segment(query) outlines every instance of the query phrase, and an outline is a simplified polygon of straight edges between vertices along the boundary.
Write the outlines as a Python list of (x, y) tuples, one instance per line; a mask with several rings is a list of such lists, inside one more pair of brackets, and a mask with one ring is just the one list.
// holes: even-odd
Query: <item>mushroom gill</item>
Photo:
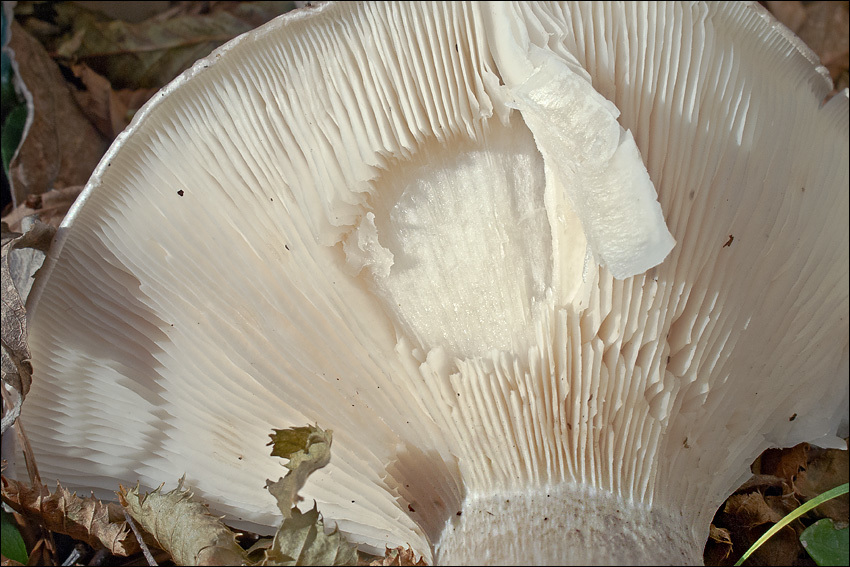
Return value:
[(369, 549), (406, 545), (439, 562), (699, 563), (713, 512), (762, 449), (828, 435), (847, 384), (839, 372), (848, 355), (848, 93), (821, 103), (831, 87), (809, 51), (753, 3), (330, 3), (294, 12), (229, 43), (170, 84), (142, 110), (105, 156), (59, 233), (28, 302), (35, 379), (22, 413), (43, 477), (108, 498), (118, 482), (152, 486), (184, 475), (197, 494), (238, 525), (265, 532), (277, 522), (277, 507), (262, 485), (281, 471), (263, 446), (269, 428), (314, 423), (334, 430), (333, 460), (303, 490), (329, 521)]

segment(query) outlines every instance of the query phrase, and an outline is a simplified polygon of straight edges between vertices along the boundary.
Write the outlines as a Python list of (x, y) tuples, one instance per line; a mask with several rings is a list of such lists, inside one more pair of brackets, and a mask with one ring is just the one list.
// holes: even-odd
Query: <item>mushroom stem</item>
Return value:
[(699, 565), (703, 563), (699, 551), (703, 546), (690, 532), (686, 519), (659, 508), (631, 502), (606, 491), (573, 482), (533, 489), (472, 495), (466, 499), (461, 515), (449, 520), (437, 551), (437, 563), (445, 565), (515, 565), (519, 564), (556, 565)]

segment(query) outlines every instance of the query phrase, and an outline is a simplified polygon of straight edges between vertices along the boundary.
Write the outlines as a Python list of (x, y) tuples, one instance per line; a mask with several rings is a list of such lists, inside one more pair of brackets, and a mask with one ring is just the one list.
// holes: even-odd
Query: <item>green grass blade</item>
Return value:
[(751, 546), (743, 556), (738, 561), (735, 566), (739, 566), (767, 540), (784, 527), (796, 519), (824, 502), (847, 493), (850, 491), (850, 483), (845, 483), (826, 492), (807, 502), (788, 514), (771, 528)]

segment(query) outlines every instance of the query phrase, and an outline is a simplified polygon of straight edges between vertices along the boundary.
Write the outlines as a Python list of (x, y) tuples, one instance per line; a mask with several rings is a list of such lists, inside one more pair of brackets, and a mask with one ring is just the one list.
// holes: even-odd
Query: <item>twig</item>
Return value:
[[(46, 528), (43, 518), (45, 514), (44, 507), (45, 496), (49, 496), (49, 491), (42, 482), (30, 443), (26, 434), (20, 418), (15, 421), (14, 427), (17, 439), (24, 457), (25, 464), (31, 485), (39, 491), (39, 507), (42, 519), (39, 523), (42, 532), (41, 537), (47, 551), (55, 561), (57, 557), (57, 553), (52, 531)], [(0, 388), (5, 396), (6, 393), (4, 388)]]
[(83, 557), (83, 551), (81, 551), (81, 544), (76, 545), (68, 556), (61, 564), (62, 567), (70, 567), (74, 565), (78, 561)]
[(123, 512), (126, 520), (136, 537), (142, 551), (150, 566), (156, 566), (158, 565), (143, 539), (142, 535), (131, 516), (126, 509)]
[(43, 487), (37, 465), (27, 436), (24, 429), (20, 418), (16, 420), (14, 427), (16, 431), (16, 435), (23, 454), (26, 467), (31, 483), (33, 487), (39, 487), (39, 491)]
[(109, 557), (110, 553), (108, 549), (102, 548), (97, 550), (92, 558), (87, 565), (94, 567), (99, 567), (104, 564), (105, 560)]

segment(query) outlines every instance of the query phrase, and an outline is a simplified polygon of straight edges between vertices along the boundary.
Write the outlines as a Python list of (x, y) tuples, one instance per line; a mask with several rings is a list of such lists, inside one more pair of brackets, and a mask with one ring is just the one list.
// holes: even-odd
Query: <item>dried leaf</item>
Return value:
[(733, 543), (731, 535), (728, 529), (716, 527), (713, 523), (710, 526), (709, 540), (707, 540), (704, 552), (704, 563), (707, 565), (727, 565), (733, 549)]
[(81, 82), (82, 88), (71, 89), (81, 110), (89, 120), (103, 136), (110, 140), (114, 139), (130, 122), (136, 111), (157, 91), (153, 88), (143, 89), (130, 89), (114, 90), (108, 80), (84, 64), (72, 64), (71, 70), (76, 78)]
[[(786, 513), (797, 506), (793, 499), (774, 496), (764, 496), (756, 491), (748, 494), (735, 494), (728, 499), (724, 509), (726, 523), (730, 530), (730, 535), (738, 555), (745, 551), (770, 528), (784, 517)], [(791, 565), (801, 550), (797, 533), (793, 527), (786, 526), (760, 546), (751, 557), (750, 564), (773, 565)]]
[(370, 562), (368, 566), (375, 567), (398, 566), (409, 566), (418, 567), (427, 565), (421, 556), (417, 557), (416, 553), (410, 548), (396, 547), (398, 548), (387, 548), (386, 552), (384, 557)]
[(325, 534), (323, 521), (315, 506), (304, 514), (295, 505), (300, 498), (297, 493), (304, 485), (308, 477), (316, 470), (327, 465), (330, 460), (330, 449), (332, 442), (332, 431), (313, 426), (274, 430), (269, 445), (273, 446), (272, 455), (290, 460), (285, 466), (291, 470), (285, 477), (276, 482), (268, 480), (267, 485), (285, 519), (277, 532), (270, 548), (265, 551), (264, 565), (354, 565), (357, 560), (356, 549), (343, 538), (336, 528), (329, 534)]
[[(847, 481), (850, 476), (850, 467), (847, 450), (823, 449), (813, 449), (805, 470), (800, 473), (795, 484), (796, 492), (803, 500), (809, 500)], [(819, 517), (827, 517), (839, 522), (847, 522), (850, 514), (850, 507), (847, 494), (832, 499), (815, 508), (811, 513)]]
[(204, 504), (192, 500), (193, 494), (187, 489), (182, 489), (182, 479), (177, 488), (167, 493), (162, 492), (162, 486), (150, 494), (140, 495), (138, 486), (130, 490), (122, 487), (119, 496), (122, 504), (138, 524), (155, 538), (159, 547), (169, 552), (177, 565), (241, 565), (245, 560), (245, 553), (236, 541), (235, 534), (216, 517), (211, 515)]
[(786, 526), (760, 546), (758, 550), (752, 555), (748, 562), (757, 565), (773, 565), (777, 566), (794, 565), (801, 551), (801, 545), (795, 531)]
[(31, 122), (26, 128), (23, 139), (11, 162), (9, 175), (14, 205), (20, 205), (31, 194), (40, 194), (52, 189), (84, 184), (105, 151), (108, 144), (79, 110), (57, 65), (48, 55), (44, 48), (19, 25), (13, 21), (9, 46), (14, 53), (19, 88), (27, 101)]
[(788, 485), (784, 479), (776, 476), (763, 474), (755, 474), (735, 491), (739, 493), (749, 492), (753, 490), (757, 490), (764, 491), (769, 488), (780, 488), (784, 489)]
[(750, 528), (767, 523), (777, 523), (782, 517), (782, 515), (773, 510), (765, 501), (763, 495), (757, 492), (753, 492), (746, 494), (736, 494), (732, 496), (727, 500), (724, 511), (727, 514), (734, 517), (737, 524)]
[(789, 486), (792, 486), (801, 470), (805, 470), (808, 460), (808, 453), (810, 446), (806, 443), (800, 443), (794, 447), (785, 449), (769, 449), (764, 452), (760, 459), (760, 474), (773, 475), (784, 479)]
[(300, 498), (297, 493), (304, 485), (307, 479), (314, 471), (327, 465), (330, 459), (330, 449), (332, 441), (332, 430), (327, 431), (315, 426), (290, 428), (285, 430), (275, 430), (270, 436), (273, 440), (267, 445), (273, 445), (272, 456), (290, 459), (285, 466), (291, 470), (286, 476), (276, 481), (267, 480), (267, 488), (277, 500), (278, 505), (285, 519), (289, 517)]
[(56, 6), (58, 24), (69, 30), (56, 45), (56, 56), (77, 62), (83, 62), (107, 78), (115, 88), (157, 88), (167, 83), (196, 61), (227, 41), (293, 8), (292, 2), (272, 2), (250, 3), (235, 3), (229, 10), (214, 10), (204, 14), (181, 14), (167, 19), (153, 18), (137, 23), (132, 23), (119, 20), (105, 20), (102, 14), (95, 14), (72, 3), (64, 3)]
[(823, 65), (829, 70), (833, 80), (837, 79), (842, 72), (847, 70), (850, 57), (850, 37), (847, 32), (850, 19), (848, 13), (850, 6), (847, 2), (835, 2), (821, 1), (804, 3), (806, 18), (796, 31), (800, 37), (819, 57)]
[(718, 528), (711, 523), (709, 536), (711, 540), (720, 543), (727, 544), (731, 547), (732, 543), (730, 534), (728, 530), (724, 528)]
[(55, 228), (57, 228), (83, 188), (82, 186), (74, 186), (61, 189), (54, 189), (42, 194), (29, 196), (23, 203), (19, 205), (2, 219), (7, 223), (12, 231), (22, 232), (22, 219), (32, 215), (37, 214), (40, 221)]
[(775, 17), (798, 35), (818, 56), (823, 64), (828, 70), (835, 84), (834, 92), (847, 87), (848, 67), (850, 67), (850, 37), (847, 32), (850, 21), (850, 4), (843, 2), (818, 1), (814, 2), (784, 1), (770, 1), (764, 3)]
[(795, 33), (801, 28), (807, 17), (807, 13), (801, 1), (784, 0), (780, 1), (767, 1), (765, 4), (769, 11), (781, 22)]
[(324, 533), (324, 525), (315, 505), (310, 511), (302, 514), (297, 508), (293, 508), (291, 516), (285, 519), (277, 533), (270, 549), (266, 550), (266, 557), (261, 565), (355, 565), (357, 561), (356, 549), (345, 540), (336, 528), (329, 534)]
[(2, 501), (22, 515), (39, 519), (49, 530), (67, 535), (85, 542), (95, 548), (104, 547), (116, 555), (126, 556), (139, 552), (139, 546), (126, 523), (120, 506), (113, 503), (105, 504), (92, 497), (82, 498), (57, 485), (57, 489), (52, 495), (46, 486), (36, 488), (5, 477), (2, 480)]
[(54, 233), (56, 229), (34, 220), (23, 235), (10, 232), (5, 222), (0, 225), (2, 236), (2, 251), (0, 255), (0, 280), (2, 303), (2, 314), (0, 318), (0, 374), (3, 390), (2, 422), (0, 432), (4, 433), (19, 416), (21, 405), (30, 387), (32, 371), (27, 341), (25, 301), (31, 285), (31, 277), (41, 265)]

